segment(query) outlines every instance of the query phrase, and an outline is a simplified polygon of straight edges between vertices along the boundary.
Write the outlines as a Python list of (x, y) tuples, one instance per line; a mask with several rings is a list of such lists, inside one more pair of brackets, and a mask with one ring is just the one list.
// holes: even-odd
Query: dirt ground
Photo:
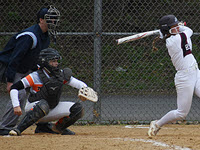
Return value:
[(181, 150), (189, 150), (191, 149), (196, 150), (200, 149), (200, 125), (177, 125), (167, 125), (162, 128), (156, 137), (150, 138), (147, 136), (148, 126), (146, 125), (122, 125), (100, 126), (95, 125), (87, 126), (73, 126), (69, 128), (77, 134), (75, 135), (67, 135), (45, 134), (34, 134), (35, 126), (32, 126), (22, 133), (22, 136), (0, 136), (0, 149), (5, 150), (67, 150), (65, 149), (72, 150), (153, 150), (174, 150), (172, 149)]

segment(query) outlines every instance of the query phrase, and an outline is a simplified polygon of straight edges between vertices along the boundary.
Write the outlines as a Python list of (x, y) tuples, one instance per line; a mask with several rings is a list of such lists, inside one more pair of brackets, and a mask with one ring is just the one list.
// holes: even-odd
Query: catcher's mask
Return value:
[(175, 16), (173, 15), (165, 15), (167, 16), (163, 16), (159, 21), (159, 26), (160, 30), (164, 37), (165, 36), (169, 34), (172, 34), (170, 28), (171, 30), (171, 27), (179, 23), (179, 22)]
[(45, 19), (48, 26), (48, 29), (51, 34), (56, 35), (57, 33), (57, 28), (59, 25), (60, 16), (60, 12), (54, 7), (53, 6), (49, 6), (49, 8), (44, 8), (40, 9), (40, 10), (37, 15), (38, 21), (39, 24), (39, 20), (40, 18)]
[[(44, 49), (40, 52), (39, 57), (38, 66), (39, 64), (40, 68), (44, 68), (45, 67), (49, 72), (50, 73), (55, 74), (55, 75), (60, 72), (60, 69), (59, 68), (62, 58), (57, 50), (56, 50), (52, 48), (48, 48)], [(51, 66), (49, 63), (50, 60), (57, 60), (59, 64), (57, 67)]]

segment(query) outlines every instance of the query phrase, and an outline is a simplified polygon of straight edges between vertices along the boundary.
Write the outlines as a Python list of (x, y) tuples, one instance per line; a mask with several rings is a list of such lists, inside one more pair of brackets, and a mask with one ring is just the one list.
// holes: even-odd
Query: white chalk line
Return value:
[[(140, 125), (127, 125), (123, 128), (147, 128), (148, 130), (149, 126), (141, 125)], [(173, 129), (175, 128), (166, 127), (162, 127), (162, 129)]]
[[(156, 146), (159, 146), (171, 148), (179, 150), (192, 150), (189, 148), (183, 148), (179, 146), (173, 145), (169, 145), (165, 143), (154, 141), (156, 140), (149, 140), (141, 139), (137, 139), (123, 138), (125, 139), (121, 138), (114, 138), (117, 139), (123, 140), (125, 141), (129, 141), (142, 142), (151, 143)], [(149, 127), (142, 125), (129, 125), (125, 126), (125, 128), (149, 128)], [(166, 129), (174, 129), (172, 128), (163, 128)]]
[(126, 125), (125, 128), (149, 128), (149, 127), (141, 125)]
[(155, 140), (151, 140), (139, 139), (125, 138), (112, 138), (114, 139), (126, 141), (140, 142), (151, 143), (155, 146), (159, 146), (168, 148), (172, 148), (176, 150), (192, 150), (190, 148), (178, 146), (176, 145), (169, 145), (165, 143), (156, 141)]

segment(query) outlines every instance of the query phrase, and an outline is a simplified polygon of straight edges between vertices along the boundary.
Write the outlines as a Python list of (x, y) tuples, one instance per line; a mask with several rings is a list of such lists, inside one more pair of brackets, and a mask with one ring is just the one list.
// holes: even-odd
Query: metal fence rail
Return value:
[[(115, 39), (125, 36), (141, 32), (158, 29), (158, 21), (161, 16), (168, 14), (174, 14), (179, 20), (186, 21), (187, 25), (194, 30), (194, 34), (192, 38), (193, 44), (193, 53), (199, 63), (200, 59), (199, 47), (200, 43), (200, 20), (197, 14), (200, 14), (200, 5), (199, 1), (169, 1), (163, 0), (159, 1), (155, 0), (151, 1), (147, 0), (125, 0), (121, 1), (117, 0), (88, 0), (62, 1), (58, 0), (50, 1), (14, 1), (0, 0), (1, 15), (0, 24), (0, 49), (3, 49), (6, 43), (11, 36), (19, 31), (36, 23), (36, 12), (43, 6), (53, 5), (61, 12), (61, 19), (56, 46), (52, 41), (51, 46), (59, 50), (63, 57), (63, 67), (70, 67), (73, 71), (73, 76), (85, 82), (99, 93), (99, 99), (98, 103), (84, 102), (85, 110), (86, 114), (81, 121), (90, 121), (98, 123), (106, 122), (110, 123), (119, 121), (124, 122), (149, 122), (150, 120), (157, 119), (172, 109), (176, 109), (176, 93), (174, 85), (174, 78), (175, 70), (168, 55), (167, 50), (163, 41), (159, 41), (156, 45), (160, 51), (152, 52), (152, 42), (156, 35), (152, 36), (136, 41), (120, 45), (115, 45)], [(200, 106), (199, 99), (195, 96), (192, 107), (187, 119), (193, 121), (200, 120), (198, 111)], [(63, 93), (62, 100), (77, 101), (77, 90), (73, 89), (69, 87), (65, 87), (65, 92)], [(9, 98), (5, 93), (5, 85), (2, 84), (0, 89), (1, 101), (0, 114), (3, 114), (4, 108)]]

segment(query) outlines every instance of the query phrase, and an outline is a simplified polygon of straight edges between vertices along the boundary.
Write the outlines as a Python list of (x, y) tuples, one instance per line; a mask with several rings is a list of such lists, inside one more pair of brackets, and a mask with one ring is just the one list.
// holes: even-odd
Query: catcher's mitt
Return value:
[(95, 92), (92, 88), (88, 87), (84, 87), (80, 89), (79, 88), (78, 96), (82, 101), (89, 100), (93, 102), (97, 102), (98, 100), (97, 92)]

